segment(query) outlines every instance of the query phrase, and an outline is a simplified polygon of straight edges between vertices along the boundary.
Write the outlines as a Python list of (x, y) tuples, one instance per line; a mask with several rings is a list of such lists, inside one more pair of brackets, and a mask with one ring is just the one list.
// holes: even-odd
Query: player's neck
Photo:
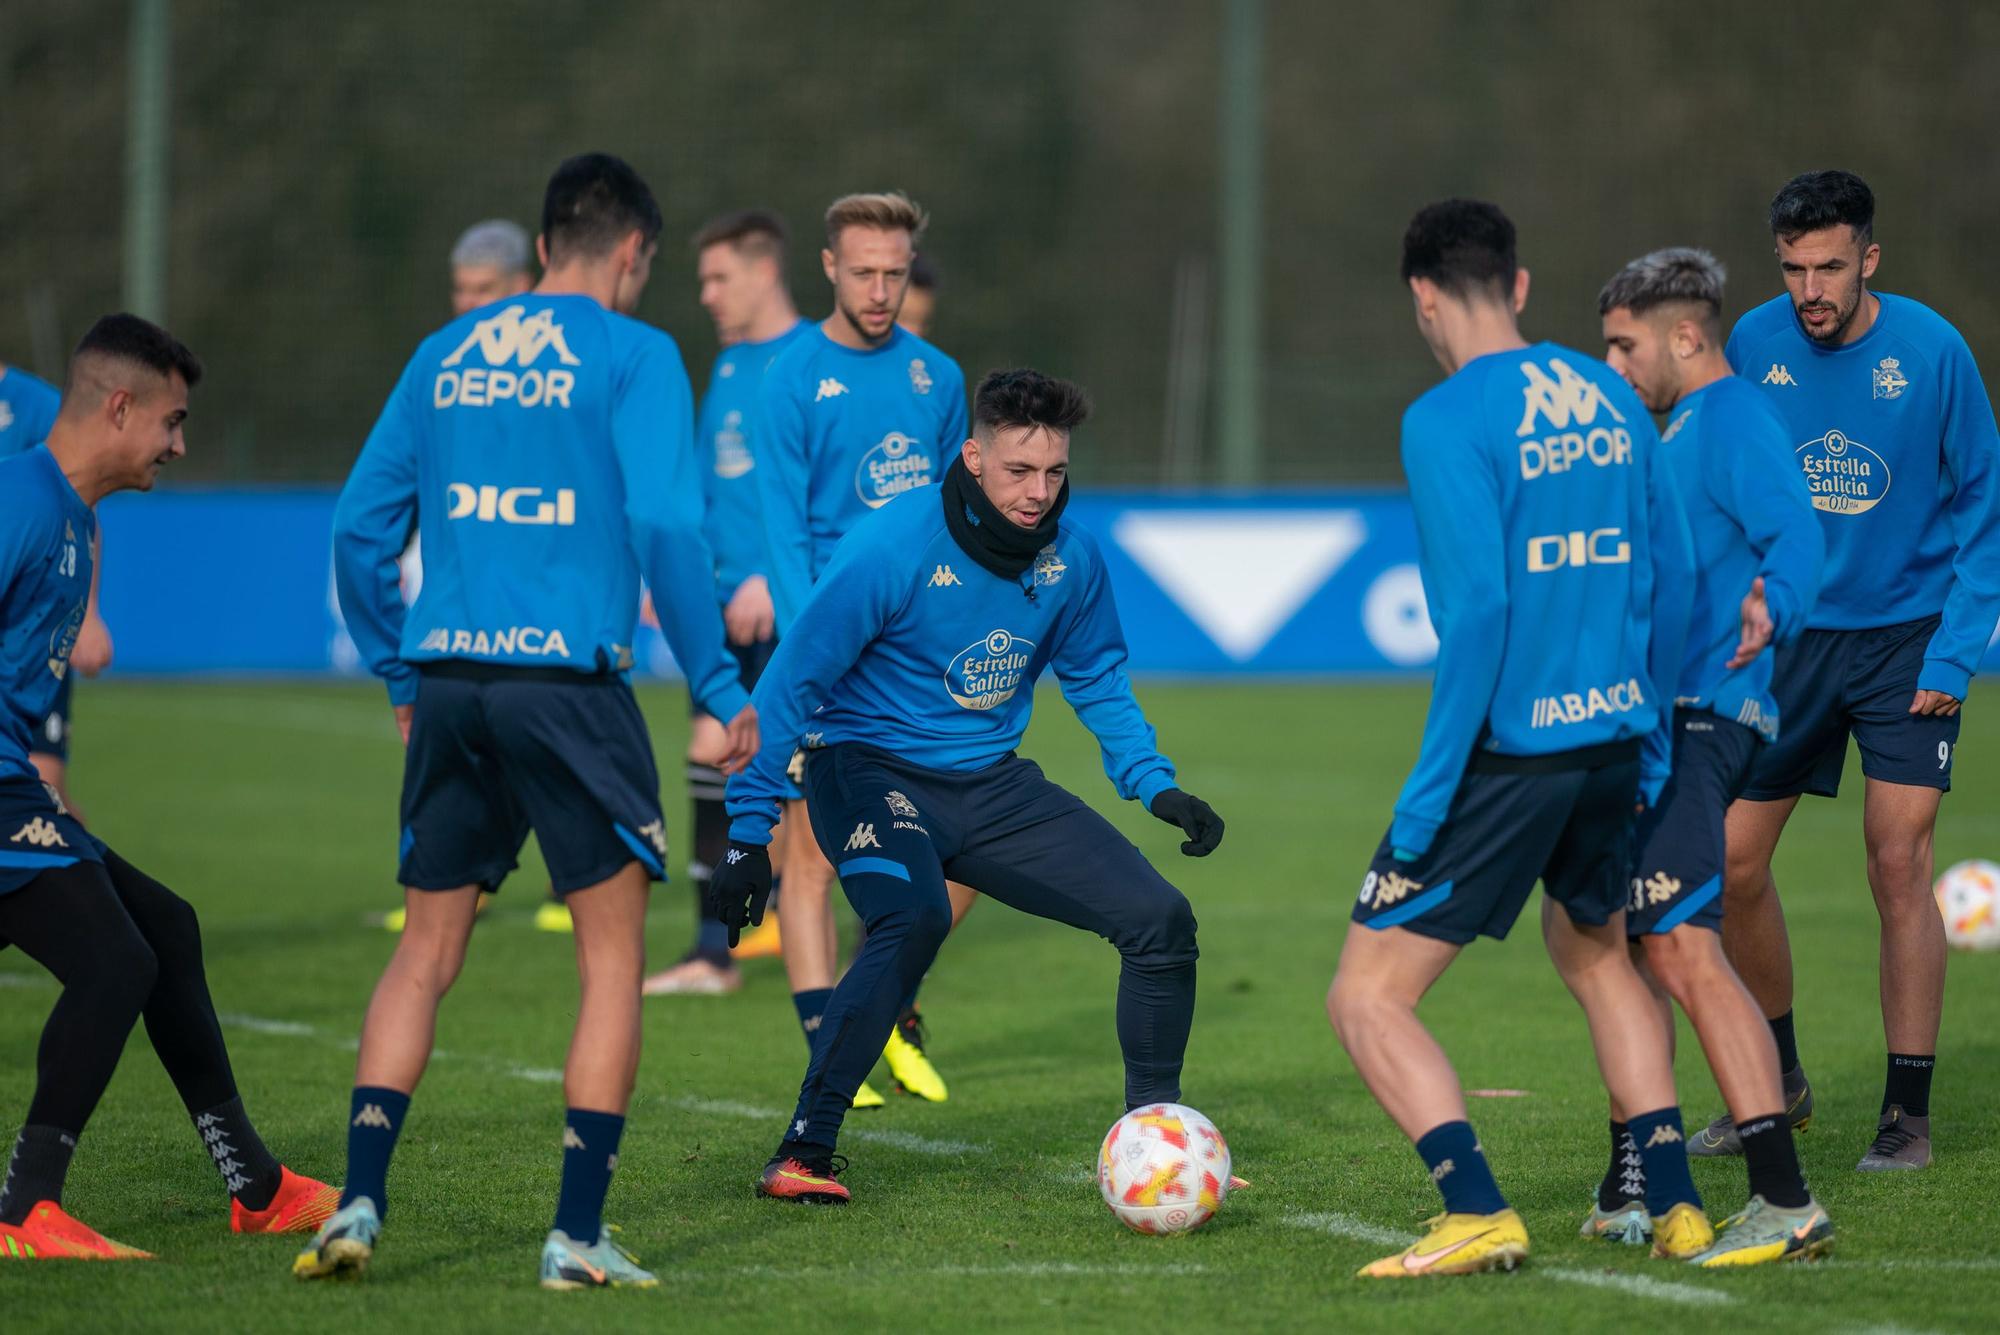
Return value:
[(109, 470), (101, 459), (94, 459), (85, 444), (59, 421), (52, 427), (45, 444), (72, 488), (87, 506), (94, 507), (105, 496), (115, 490)]
[(892, 321), (887, 331), (880, 339), (869, 340), (838, 308), (818, 326), (828, 339), (843, 347), (862, 352), (871, 352), (879, 350), (896, 337), (899, 327)]
[(1484, 356), (1526, 348), (1528, 344), (1519, 331), (1514, 309), (1493, 301), (1442, 301), (1439, 308), (1439, 322), (1434, 350), (1447, 375), (1454, 374), (1472, 361)]
[(751, 343), (765, 343), (780, 337), (792, 329), (799, 319), (798, 313), (787, 298), (771, 302), (747, 327), (741, 341)]
[(1848, 346), (1858, 341), (1870, 331), (1879, 316), (1880, 308), (1879, 298), (1864, 287), (1854, 316), (1835, 346)]
[(609, 310), (615, 310), (620, 275), (609, 266), (597, 265), (571, 264), (546, 272), (534, 289), (537, 295), (551, 296), (564, 295), (589, 297)]
[(1690, 396), (1716, 382), (1730, 376), (1733, 372), (1721, 350), (1708, 345), (1682, 368), (1680, 391), (1673, 406), (1677, 407)]

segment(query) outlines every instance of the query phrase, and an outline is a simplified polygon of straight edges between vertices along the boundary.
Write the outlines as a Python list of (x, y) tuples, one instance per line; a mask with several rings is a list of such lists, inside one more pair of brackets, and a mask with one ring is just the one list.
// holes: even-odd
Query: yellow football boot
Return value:
[(1785, 1209), (1770, 1205), (1761, 1195), (1752, 1196), (1744, 1211), (1722, 1222), (1713, 1245), (1691, 1259), (1691, 1264), (1705, 1268), (1741, 1267), (1780, 1262), (1817, 1260), (1831, 1250), (1835, 1234), (1829, 1218), (1816, 1201), (1809, 1199), (1805, 1207)]
[(570, 909), (562, 902), (552, 899), (541, 902), (534, 916), (535, 929), (542, 932), (561, 934), (574, 933), (574, 926)]
[(764, 922), (760, 925), (750, 928), (740, 936), (738, 944), (730, 949), (731, 958), (738, 961), (781, 956), (782, 944), (779, 924), (776, 912), (767, 912)]
[(1714, 1228), (1701, 1208), (1689, 1202), (1682, 1202), (1672, 1207), (1667, 1215), (1654, 1218), (1652, 1258), (1689, 1261), (1714, 1245), (1716, 1236)]
[(852, 1110), (874, 1110), (882, 1108), (886, 1102), (884, 1096), (873, 1088), (865, 1079), (857, 1090), (850, 1106)]
[(1522, 1220), (1512, 1207), (1493, 1214), (1444, 1214), (1429, 1220), (1429, 1233), (1401, 1252), (1378, 1260), (1356, 1272), (1359, 1278), (1410, 1278), (1428, 1275), (1457, 1275), (1513, 1269), (1529, 1254), (1529, 1239)]
[(885, 1047), (884, 1057), (899, 1089), (905, 1093), (929, 1102), (945, 1102), (949, 1096), (946, 1084), (927, 1056), (924, 1047), (925, 1037), (922, 1020), (912, 1009), (900, 1019)]

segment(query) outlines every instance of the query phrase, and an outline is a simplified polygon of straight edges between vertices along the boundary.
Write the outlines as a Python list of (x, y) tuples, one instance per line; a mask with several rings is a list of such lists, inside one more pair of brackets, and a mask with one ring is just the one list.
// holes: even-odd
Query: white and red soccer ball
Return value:
[(1971, 859), (1952, 866), (1936, 880), (1934, 892), (1950, 944), (1959, 948), (1984, 950), (2000, 948), (2000, 867), (1989, 861)]
[(1127, 1227), (1145, 1234), (1184, 1233), (1199, 1227), (1213, 1217), (1228, 1192), (1232, 1161), (1227, 1143), (1213, 1124), (1199, 1112), (1179, 1104), (1146, 1105), (1127, 1113), (1110, 1128), (1101, 1146), (1098, 1169), (1099, 1185), (1108, 1208)]

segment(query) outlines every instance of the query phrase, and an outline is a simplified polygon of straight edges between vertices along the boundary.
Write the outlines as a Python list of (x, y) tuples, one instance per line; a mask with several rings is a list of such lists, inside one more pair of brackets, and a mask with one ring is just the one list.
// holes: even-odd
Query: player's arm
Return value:
[[(695, 462), (691, 387), (677, 352), (664, 336), (642, 339), (624, 372), (612, 411), (612, 441), (624, 481), (626, 518), (632, 549), (646, 579), (660, 627), (688, 679), (691, 695), (700, 709), (731, 724), (732, 734), (748, 702), (735, 661), (725, 650), (722, 620), (713, 598), (715, 560), (703, 534), (702, 489)], [(744, 735), (732, 735), (732, 760), (740, 763), (756, 745), (754, 714)]]
[(1948, 517), (1956, 545), (1952, 581), (1939, 626), (1928, 646), (1911, 713), (1953, 713), (1964, 699), (2000, 615), (2000, 478), (2000, 433), (1981, 376), (1968, 348), (1955, 337), (1940, 361), (1944, 414), (1942, 443), (1945, 466), (1953, 484)]
[(92, 576), (87, 598), (86, 613), (71, 655), (71, 665), (85, 677), (95, 677), (109, 667), (113, 656), (113, 640), (100, 612), (99, 591), (101, 578), (103, 542), (101, 517), (99, 517), (91, 538), (92, 559)]
[(1761, 413), (1742, 422), (1742, 429), (1725, 439), (1711, 436), (1726, 454), (1703, 473), (1723, 490), (1723, 508), (1742, 530), (1759, 559), (1758, 583), (1746, 595), (1746, 603), (1761, 603), (1761, 613), (1746, 605), (1744, 635), (1728, 667), (1737, 668), (1749, 663), (1769, 641), (1787, 642), (1802, 630), (1819, 591), (1824, 560), (1824, 533), (1781, 420)]
[(1174, 766), (1157, 750), (1156, 734), (1136, 700), (1126, 668), (1128, 653), (1111, 588), (1101, 557), (1087, 544), (1088, 561), (1087, 582), (1070, 621), (1052, 655), (1050, 662), (1066, 701), (1099, 743), (1104, 770), (1121, 798), (1139, 801), (1152, 815), (1182, 828), (1188, 837), (1181, 850), (1189, 856), (1205, 856), (1220, 844), (1224, 828), (1222, 819), (1205, 802), (1177, 788)]
[(762, 744), (747, 766), (728, 781), (726, 803), (732, 844), (767, 846), (789, 787), (784, 773), (808, 725), (830, 691), (907, 600), (912, 586), (908, 551), (885, 550), (873, 540), (880, 525), (866, 522), (841, 542), (825, 574), (774, 653), (752, 696), (761, 722)]
[(808, 501), (811, 479), (803, 401), (789, 383), (780, 383), (780, 375), (767, 373), (760, 388), (754, 423), (757, 466), (753, 470), (763, 525), (767, 580), (774, 607), (777, 631), (782, 639), (805, 604), (813, 587)]
[(1398, 853), (1414, 856), (1427, 851), (1445, 817), (1491, 707), (1502, 665), (1508, 612), (1507, 564), (1498, 479), (1483, 452), (1432, 404), (1420, 401), (1404, 416), (1402, 456), (1418, 528), (1422, 577), (1431, 616), (1440, 638), (1431, 699), (1418, 758), (1397, 799), (1390, 839)]
[(415, 668), (400, 657), (400, 643), (406, 609), (401, 596), (399, 562), (418, 508), (417, 420), (414, 361), (396, 386), (370, 434), (336, 503), (333, 524), (334, 573), (340, 610), (363, 663), (387, 684), (390, 701), (400, 712), (415, 703), (418, 679)]
[(1693, 607), (1696, 567), (1692, 538), (1684, 507), (1667, 460), (1649, 421), (1640, 417), (1633, 422), (1633, 434), (1647, 436), (1647, 471), (1643, 482), (1646, 507), (1645, 561), (1635, 573), (1642, 586), (1637, 590), (1649, 609), (1648, 673), (1660, 718), (1642, 746), (1640, 785), (1643, 800), (1648, 807), (1656, 803), (1671, 773), (1673, 707)]

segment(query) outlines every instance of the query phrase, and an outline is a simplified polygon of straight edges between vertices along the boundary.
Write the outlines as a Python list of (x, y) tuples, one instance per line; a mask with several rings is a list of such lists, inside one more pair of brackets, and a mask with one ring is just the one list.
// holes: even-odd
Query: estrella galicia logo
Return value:
[(87, 610), (87, 600), (79, 599), (68, 616), (51, 633), (48, 648), (47, 668), (59, 682), (65, 678), (69, 665), (69, 661)]
[(747, 475), (754, 468), (754, 460), (747, 446), (746, 438), (742, 429), (743, 413), (739, 410), (732, 409), (725, 413), (722, 424), (713, 437), (715, 476), (725, 480), (733, 480)]
[(1838, 514), (1857, 514), (1873, 508), (1886, 496), (1891, 484), (1891, 474), (1885, 460), (1876, 451), (1836, 430), (1829, 430), (1824, 436), (1799, 446), (1796, 452), (1809, 489), (1812, 505), (1820, 511)]
[(855, 483), (858, 497), (871, 509), (879, 508), (899, 494), (928, 485), (933, 481), (933, 459), (920, 440), (892, 430), (863, 456), (857, 469)]
[(974, 710), (990, 710), (1012, 699), (1026, 676), (1035, 646), (1003, 629), (997, 629), (955, 654), (945, 674), (945, 684), (952, 699), (963, 708)]

